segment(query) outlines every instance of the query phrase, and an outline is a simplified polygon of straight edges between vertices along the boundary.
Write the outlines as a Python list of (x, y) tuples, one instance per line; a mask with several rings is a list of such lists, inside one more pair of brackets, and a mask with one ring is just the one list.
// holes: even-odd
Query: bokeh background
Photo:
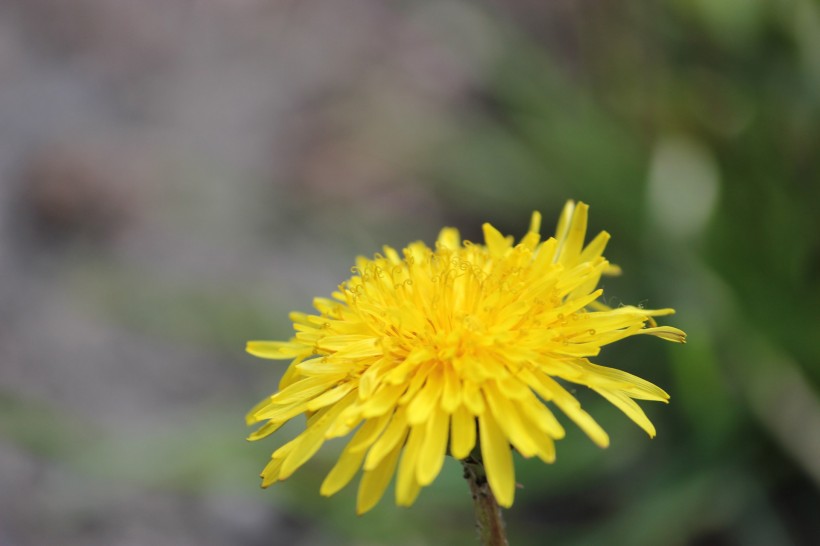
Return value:
[(609, 347), (598, 360), (648, 378), (671, 392), (671, 405), (643, 404), (660, 432), (652, 441), (616, 409), (582, 391), (577, 394), (614, 440), (601, 451), (574, 428), (559, 445), (556, 465), (517, 460), (520, 491), (507, 519), (513, 545), (815, 545), (820, 541), (820, 4), (811, 0), (510, 0), (505, 2), (342, 0), (1, 0), (0, 5), (0, 546), (474, 544), (471, 502), (457, 464), (451, 462), (411, 509), (395, 508), (390, 494), (366, 517), (354, 516), (355, 484), (329, 500), (317, 491), (340, 446), (333, 442), (290, 480), (263, 492), (256, 477), (271, 453), (297, 426), (256, 444), (245, 443), (244, 411), (274, 390), (285, 363), (252, 359), (243, 352), (245, 340), (289, 338), (288, 310), (309, 310), (312, 296), (329, 294), (348, 274), (354, 256), (420, 239), (431, 243), (441, 225), (454, 225), (475, 241), (485, 220), (520, 237), (533, 209), (542, 211), (549, 230), (568, 197), (591, 203), (591, 230), (613, 233), (607, 257), (624, 268), (625, 276), (605, 280), (607, 301), (678, 309), (666, 322), (690, 333), (685, 347), (643, 338)]

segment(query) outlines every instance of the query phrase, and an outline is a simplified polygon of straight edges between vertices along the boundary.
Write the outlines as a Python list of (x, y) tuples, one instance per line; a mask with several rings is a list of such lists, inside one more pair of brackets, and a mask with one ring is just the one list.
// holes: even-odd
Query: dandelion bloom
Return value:
[(290, 341), (250, 341), (246, 350), (261, 358), (292, 360), (279, 385), (280, 391), (259, 403), (246, 417), (249, 424), (264, 422), (248, 439), (255, 440), (268, 436), (294, 417), (305, 414), (306, 430), (276, 450), (261, 474), (263, 488), (286, 478), (308, 461), (327, 440), (354, 433), (320, 488), (325, 497), (340, 491), (362, 468), (356, 511), (364, 514), (380, 500), (394, 473), (396, 502), (404, 507), (413, 503), (421, 488), (435, 480), (448, 453), (458, 460), (473, 455), (482, 460), (490, 487), (502, 507), (512, 506), (515, 488), (512, 447), (524, 457), (537, 457), (548, 463), (555, 461), (555, 441), (566, 433), (552, 411), (557, 407), (599, 446), (606, 447), (610, 439), (564, 384), (586, 385), (617, 407), (652, 437), (656, 430), (634, 399), (666, 402), (670, 396), (656, 385), (626, 372), (592, 363), (602, 346), (633, 335), (648, 334), (676, 342), (686, 341), (681, 329), (656, 325), (653, 318), (673, 313), (672, 309), (649, 310), (628, 305), (613, 309), (599, 302), (604, 290), (597, 287), (601, 275), (619, 272), (601, 255), (610, 236), (604, 231), (585, 246), (588, 205), (569, 201), (562, 212), (555, 237), (540, 241), (540, 213), (533, 213), (529, 231), (518, 244), (488, 224), (483, 225), (485, 245), (462, 241), (456, 228), (443, 228), (433, 250), (420, 241), (408, 245), (401, 254), (389, 246), (371, 259), (359, 257), (350, 278), (329, 298), (315, 298), (316, 314), (290, 313), (296, 334)]

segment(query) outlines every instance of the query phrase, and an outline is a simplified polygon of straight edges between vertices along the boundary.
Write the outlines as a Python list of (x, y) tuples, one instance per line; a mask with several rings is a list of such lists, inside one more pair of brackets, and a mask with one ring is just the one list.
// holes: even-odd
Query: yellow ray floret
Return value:
[(306, 415), (306, 430), (276, 450), (261, 475), (264, 488), (291, 475), (332, 438), (353, 434), (320, 489), (328, 497), (346, 486), (361, 469), (357, 513), (365, 513), (380, 500), (395, 473), (397, 504), (411, 505), (421, 489), (435, 480), (448, 453), (457, 459), (480, 459), (498, 503), (508, 508), (514, 501), (515, 479), (512, 451), (548, 462), (555, 461), (555, 442), (566, 434), (552, 411), (558, 409), (600, 446), (607, 447), (610, 438), (561, 382), (586, 386), (602, 396), (653, 437), (656, 430), (635, 400), (668, 401), (668, 394), (652, 383), (623, 371), (591, 363), (604, 345), (642, 333), (677, 342), (685, 342), (685, 334), (674, 326), (658, 326), (653, 317), (669, 315), (672, 309), (650, 310), (629, 306), (613, 309), (600, 302), (599, 277), (621, 272), (602, 256), (610, 235), (602, 232), (585, 245), (588, 205), (569, 201), (560, 216), (555, 237), (540, 240), (541, 214), (533, 213), (529, 231), (518, 244), (488, 224), (483, 225), (484, 245), (462, 241), (457, 229), (443, 228), (433, 250), (420, 242), (410, 244), (400, 253), (389, 246), (371, 259), (358, 257), (351, 277), (329, 298), (314, 299), (317, 314), (291, 313), (295, 334), (291, 341), (250, 341), (246, 350), (259, 358), (291, 360), (276, 393), (256, 405), (247, 416), (248, 424), (263, 423), (248, 439), (256, 440), (270, 435), (295, 416)]

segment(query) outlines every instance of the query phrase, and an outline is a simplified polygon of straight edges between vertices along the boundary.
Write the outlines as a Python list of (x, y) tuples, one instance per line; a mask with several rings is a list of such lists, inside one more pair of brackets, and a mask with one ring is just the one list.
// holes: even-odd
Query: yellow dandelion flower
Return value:
[(265, 423), (248, 437), (253, 441), (270, 435), (295, 416), (306, 415), (306, 430), (276, 450), (261, 474), (263, 488), (289, 477), (318, 451), (326, 440), (353, 434), (320, 488), (325, 497), (338, 492), (362, 469), (356, 512), (365, 513), (379, 501), (394, 474), (396, 503), (407, 507), (438, 476), (446, 454), (462, 460), (473, 454), (482, 461), (490, 488), (501, 506), (510, 507), (514, 501), (515, 481), (512, 451), (550, 463), (556, 459), (554, 442), (566, 433), (552, 411), (557, 407), (599, 446), (606, 447), (610, 438), (563, 384), (585, 385), (605, 398), (653, 437), (656, 430), (635, 400), (668, 401), (669, 395), (656, 385), (626, 372), (592, 363), (602, 346), (633, 335), (646, 334), (683, 343), (686, 335), (677, 328), (656, 325), (653, 318), (673, 313), (672, 309), (649, 310), (628, 305), (612, 309), (599, 302), (604, 290), (597, 288), (600, 276), (620, 271), (601, 256), (610, 235), (603, 231), (585, 246), (588, 205), (569, 201), (560, 216), (555, 237), (540, 241), (540, 213), (533, 213), (529, 231), (518, 244), (488, 224), (483, 225), (485, 245), (462, 241), (456, 228), (443, 228), (433, 250), (421, 242), (410, 243), (401, 253), (387, 246), (371, 259), (358, 257), (351, 277), (329, 298), (315, 298), (316, 314), (290, 313), (296, 334), (290, 341), (250, 341), (247, 352), (262, 358), (292, 360), (279, 385), (279, 391), (257, 405), (247, 416), (248, 424)]

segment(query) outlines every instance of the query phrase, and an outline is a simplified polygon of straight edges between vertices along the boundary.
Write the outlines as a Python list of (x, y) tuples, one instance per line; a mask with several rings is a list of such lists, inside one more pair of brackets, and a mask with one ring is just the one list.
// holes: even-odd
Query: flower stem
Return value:
[(503, 517), (500, 509), (488, 483), (482, 462), (471, 456), (461, 461), (464, 468), (464, 476), (469, 485), (474, 502), (476, 526), (482, 546), (508, 546)]

